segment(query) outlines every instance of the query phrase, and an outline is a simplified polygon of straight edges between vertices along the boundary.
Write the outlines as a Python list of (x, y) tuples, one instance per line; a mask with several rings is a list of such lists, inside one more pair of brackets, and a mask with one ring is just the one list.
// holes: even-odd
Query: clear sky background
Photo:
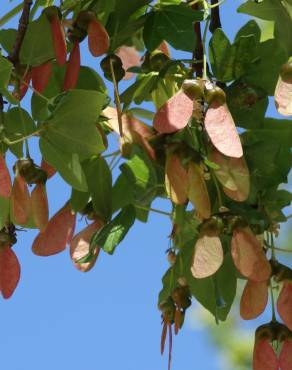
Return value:
[[(151, 213), (148, 224), (138, 222), (118, 248), (114, 256), (109, 256), (101, 252), (95, 268), (85, 275), (75, 269), (70, 260), (68, 250), (58, 255), (45, 258), (34, 256), (31, 251), (31, 245), (37, 231), (18, 232), (18, 244), (13, 248), (18, 255), (22, 268), (22, 274), (19, 286), (10, 300), (0, 302), (0, 318), (1, 368), (8, 370), (157, 370), (167, 369), (167, 358), (160, 355), (161, 318), (156, 306), (158, 293), (161, 288), (161, 278), (168, 267), (165, 252), (168, 247), (168, 235), (171, 230), (171, 225), (167, 217)], [(221, 370), (219, 357), (215, 348), (211, 347), (206, 332), (193, 330), (187, 317), (183, 330), (174, 340), (173, 363), (173, 370)], [(222, 7), (222, 21), (225, 32), (232, 38), (240, 26), (248, 20), (246, 16), (235, 13), (240, 1), (234, 0), (227, 0)], [(56, 176), (48, 182), (48, 194), (51, 207), (50, 214), (54, 214), (69, 197), (70, 190), (59, 177)], [(82, 63), (96, 68), (98, 63), (83, 48)], [(20, 1), (1, 0), (0, 16)], [(153, 206), (165, 210), (169, 209), (169, 203), (165, 201), (156, 201)], [(29, 104), (23, 107), (29, 110)]]

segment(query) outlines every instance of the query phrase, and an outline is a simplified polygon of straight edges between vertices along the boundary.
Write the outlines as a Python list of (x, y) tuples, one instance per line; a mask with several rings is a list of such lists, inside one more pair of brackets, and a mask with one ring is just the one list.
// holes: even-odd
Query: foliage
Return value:
[[(265, 364), (261, 350), (271, 357), (275, 367), (288, 370), (291, 356), (292, 269), (278, 262), (274, 240), (279, 231), (279, 223), (288, 221), (282, 209), (291, 204), (292, 194), (280, 188), (281, 184), (286, 183), (291, 166), (292, 112), (292, 0), (249, 0), (239, 6), (238, 11), (254, 17), (241, 28), (233, 41), (229, 40), (220, 23), (220, 3), (204, 0), (188, 2), (177, 0), (137, 0), (126, 2), (111, 0), (64, 0), (58, 7), (55, 1), (26, 1), (1, 18), (0, 43), (2, 51), (0, 58), (0, 225), (0, 289), (4, 298), (9, 298), (16, 288), (20, 275), (20, 267), (12, 246), (17, 242), (17, 227), (38, 228), (40, 232), (33, 243), (32, 252), (44, 257), (61, 252), (69, 243), (73, 264), (83, 272), (93, 268), (101, 249), (112, 255), (137, 220), (147, 223), (149, 211), (157, 212), (169, 218), (172, 225), (168, 255), (170, 266), (162, 278), (163, 286), (158, 299), (163, 321), (161, 348), (163, 353), (167, 332), (169, 336), (169, 367), (171, 358), (172, 330), (177, 334), (183, 325), (185, 313), (195, 299), (214, 316), (217, 323), (226, 320), (235, 298), (238, 279), (248, 280), (240, 302), (240, 315), (247, 320), (260, 315), (266, 307), (269, 291), (272, 297), (273, 314), (271, 323), (259, 328), (256, 335), (254, 370), (264, 369)], [(71, 189), (71, 197), (49, 221), (48, 216), (49, 204), (45, 184), (57, 172)], [(103, 74), (81, 64), (80, 43), (87, 43), (89, 51), (100, 64)], [(263, 39), (256, 18), (274, 22), (274, 33), (270, 39)], [(151, 208), (151, 204), (157, 198), (168, 198), (172, 206), (171, 213)], [(38, 166), (30, 154), (31, 138), (38, 138), (39, 151), (43, 159)], [(93, 223), (73, 237), (78, 212)], [(278, 112), (287, 119), (266, 117), (266, 113), (270, 99), (275, 102)], [(6, 22), (17, 14), (21, 15), (19, 29), (4, 29)], [(12, 171), (7, 169), (6, 154), (10, 151), (16, 159)], [(21, 103), (25, 95), (31, 102), (31, 112), (25, 111)], [(113, 135), (119, 135), (119, 149), (115, 150), (110, 143)], [(276, 342), (284, 347), (278, 357), (270, 345)], [(173, 49), (185, 52), (186, 59), (174, 59)], [(275, 307), (276, 302), (278, 313), (285, 325), (276, 322)], [(130, 80), (126, 88), (121, 92), (121, 80)], [(156, 112), (144, 108), (145, 101), (152, 105)], [(106, 80), (111, 82), (112, 91), (108, 92), (105, 86)], [(280, 286), (277, 302), (273, 294)], [(123, 161), (117, 171), (116, 166), (121, 157)]]

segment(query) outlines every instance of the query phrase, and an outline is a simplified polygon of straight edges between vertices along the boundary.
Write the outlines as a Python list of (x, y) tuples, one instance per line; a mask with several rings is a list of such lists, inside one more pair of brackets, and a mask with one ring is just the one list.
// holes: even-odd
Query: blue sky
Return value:
[[(165, 251), (168, 247), (168, 237), (171, 227), (169, 220), (163, 216), (151, 214), (147, 225), (137, 222), (125, 240), (121, 244), (113, 257), (101, 253), (94, 270), (84, 275), (73, 268), (68, 251), (48, 258), (37, 257), (31, 253), (31, 245), (36, 231), (20, 232), (18, 242), (15, 249), (22, 266), (22, 276), (18, 287), (11, 300), (0, 302), (0, 323), (1, 361), (3, 369), (12, 370), (98, 370), (159, 370), (167, 368), (167, 357), (161, 358), (159, 351), (161, 329), (159, 312), (156, 307), (157, 295), (161, 287), (161, 277), (168, 267)], [(187, 318), (183, 331), (174, 340), (173, 370), (219, 370), (219, 358), (214, 347), (212, 348), (205, 333), (193, 331)], [(246, 22), (247, 17), (234, 13), (239, 1), (227, 0), (222, 7), (222, 17), (224, 30), (232, 37), (241, 25)], [(51, 216), (68, 199), (69, 189), (57, 176), (48, 182), (48, 193), (51, 206)], [(18, 2), (1, 1), (0, 16)], [(96, 61), (85, 52), (82, 56), (82, 63), (95, 67)], [(167, 211), (169, 204), (165, 201), (156, 201), (154, 206)], [(36, 142), (31, 146), (32, 154), (36, 153)]]

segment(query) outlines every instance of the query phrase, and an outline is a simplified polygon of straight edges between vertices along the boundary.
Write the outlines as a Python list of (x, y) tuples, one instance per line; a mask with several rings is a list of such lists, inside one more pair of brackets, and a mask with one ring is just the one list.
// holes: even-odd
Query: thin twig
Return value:
[(0, 94), (0, 111), (2, 112), (4, 108), (4, 102), (2, 94)]
[(225, 3), (226, 0), (222, 0), (218, 2), (215, 2), (215, 0), (211, 0), (211, 5), (207, 3), (208, 8), (213, 9), (217, 8), (218, 7), (224, 3)]
[(113, 63), (112, 59), (110, 59), (110, 64), (111, 74), (113, 82), (114, 88), (115, 101), (117, 113), (118, 122), (119, 126), (119, 131), (120, 137), (123, 137), (122, 115), (121, 105), (120, 100), (118, 86), (116, 79), (114, 70)]
[[(285, 253), (292, 253), (292, 249), (284, 248), (273, 247), (274, 250)], [(267, 247), (270, 249), (272, 249), (272, 247), (270, 246)]]
[(162, 211), (161, 210), (149, 207), (145, 207), (135, 204), (135, 207), (140, 209), (142, 210), (149, 211), (160, 214), (165, 215), (169, 217), (172, 217), (172, 214), (168, 212)]
[(271, 255), (272, 253), (271, 257), (273, 261), (276, 261), (275, 249), (274, 242), (273, 234), (271, 233), (270, 233), (271, 249)]
[(115, 151), (111, 153), (103, 155), (103, 158), (107, 158), (111, 157), (116, 156), (119, 154), (120, 154), (120, 150), (116, 150), (118, 151)]
[[(48, 102), (51, 100), (49, 99), (45, 96), (32, 87), (28, 82), (25, 81), (23, 77), (19, 76), (18, 74), (13, 71), (12, 70), (12, 75), (19, 79), (19, 81), (20, 81), (26, 86), (30, 89), (37, 95), (41, 98), (47, 101)], [(27, 72), (25, 72), (24, 77), (26, 73)]]
[(4, 143), (8, 145), (8, 146), (17, 144), (23, 142), (28, 139), (34, 136), (36, 136), (40, 134), (40, 133), (46, 128), (42, 127), (41, 128), (28, 135), (24, 136), (23, 136), (19, 139), (11, 141), (7, 138), (5, 136), (2, 140)]
[(207, 19), (205, 24), (205, 28), (204, 29), (202, 42), (203, 50), (203, 79), (206, 80), (207, 78), (207, 61), (206, 48), (205, 44), (206, 44), (207, 33), (210, 20), (208, 19)]
[(22, 14), (19, 20), (19, 24), (16, 37), (16, 40), (11, 53), (8, 58), (15, 66), (19, 61), (19, 56), (21, 48), (27, 29), (27, 27), (29, 23), (30, 9), (33, 2), (32, 0), (24, 0), (23, 5), (23, 9)]

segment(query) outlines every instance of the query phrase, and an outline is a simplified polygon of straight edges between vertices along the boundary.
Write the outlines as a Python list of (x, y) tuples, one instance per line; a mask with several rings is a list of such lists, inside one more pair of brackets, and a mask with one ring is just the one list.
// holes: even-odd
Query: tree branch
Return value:
[[(215, 33), (213, 32), (218, 28), (222, 28), (221, 23), (220, 17), (220, 13), (219, 4), (218, 6), (211, 8), (211, 19), (209, 29), (211, 33)], [(217, 2), (217, 0), (211, 0), (211, 5), (215, 5)]]
[(30, 9), (33, 2), (32, 0), (24, 0), (22, 14), (19, 20), (19, 24), (16, 37), (16, 40), (11, 53), (8, 58), (14, 65), (18, 63), (19, 61), (19, 56), (21, 48), (25, 35), (29, 21)]
[(0, 113), (3, 112), (4, 108), (4, 102), (2, 94), (0, 94)]
[[(197, 77), (203, 77), (203, 66), (204, 52), (202, 38), (200, 23), (201, 22), (195, 22), (194, 26), (194, 30), (196, 38), (196, 46), (195, 50), (193, 54), (193, 58), (197, 61), (203, 61), (192, 64), (192, 69), (196, 74)], [(196, 10), (197, 10), (199, 5), (195, 4), (191, 7)]]

